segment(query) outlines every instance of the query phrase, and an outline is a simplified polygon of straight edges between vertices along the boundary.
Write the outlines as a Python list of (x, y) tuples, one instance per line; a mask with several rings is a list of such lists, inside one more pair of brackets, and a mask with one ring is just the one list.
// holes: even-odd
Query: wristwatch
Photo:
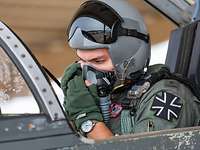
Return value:
[(92, 120), (88, 120), (84, 122), (81, 124), (81, 131), (84, 135), (84, 136), (88, 133), (92, 131), (97, 122), (97, 121)]

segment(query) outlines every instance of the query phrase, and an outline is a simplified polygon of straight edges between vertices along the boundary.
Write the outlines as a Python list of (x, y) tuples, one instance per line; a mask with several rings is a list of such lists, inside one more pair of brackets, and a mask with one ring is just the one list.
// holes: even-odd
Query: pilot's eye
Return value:
[(95, 60), (94, 63), (99, 64), (101, 64), (105, 62), (105, 60)]

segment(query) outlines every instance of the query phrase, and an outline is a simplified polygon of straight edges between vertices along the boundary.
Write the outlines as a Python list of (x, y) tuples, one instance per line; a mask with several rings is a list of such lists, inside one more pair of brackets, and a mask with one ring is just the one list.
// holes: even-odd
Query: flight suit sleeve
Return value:
[(71, 121), (72, 125), (75, 129), (79, 130), (82, 123), (88, 120), (92, 120), (101, 121), (102, 123), (103, 120), (101, 112), (98, 106), (99, 100), (99, 98), (97, 94), (97, 90), (95, 85), (86, 86), (83, 79), (81, 71), (80, 64), (74, 63), (67, 68), (61, 82), (61, 86), (64, 94), (64, 103), (63, 105), (65, 109), (68, 119)]
[(188, 88), (184, 85), (174, 80), (161, 80), (146, 93), (141, 101), (138, 106), (134, 121), (134, 133), (153, 131), (161, 130), (166, 129), (170, 129), (182, 127), (186, 127), (198, 125), (199, 120), (197, 119), (199, 115), (199, 104), (197, 99), (196, 98)]

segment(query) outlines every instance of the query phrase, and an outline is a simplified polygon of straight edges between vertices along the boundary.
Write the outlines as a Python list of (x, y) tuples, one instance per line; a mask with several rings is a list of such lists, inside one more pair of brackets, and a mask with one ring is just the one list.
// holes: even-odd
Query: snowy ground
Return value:
[[(2, 115), (3, 114), (27, 114), (29, 113), (34, 114), (38, 114), (40, 111), (37, 103), (33, 96), (27, 96), (23, 97), (19, 97), (4, 101), (0, 101), (0, 106)], [(62, 90), (53, 82), (52, 85), (61, 104), (63, 103), (64, 97)]]
[[(33, 113), (39, 113), (39, 109), (37, 104), (33, 97), (29, 96), (25, 97), (20, 97), (7, 101), (0, 101), (0, 106), (2, 114), (16, 114)], [(165, 63), (165, 58), (167, 53), (167, 49), (168, 41), (165, 41), (163, 42), (152, 46), (152, 51), (150, 64)], [(61, 89), (54, 83), (52, 83), (54, 89), (62, 105), (64, 97)]]

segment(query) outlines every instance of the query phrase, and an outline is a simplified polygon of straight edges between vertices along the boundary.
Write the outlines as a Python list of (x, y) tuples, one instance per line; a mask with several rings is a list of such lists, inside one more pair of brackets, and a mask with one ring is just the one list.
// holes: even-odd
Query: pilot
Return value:
[[(161, 130), (184, 127), (197, 126), (199, 123), (200, 112), (199, 111), (200, 102), (193, 93), (191, 88), (187, 86), (182, 82), (175, 78), (171, 78), (171, 74), (165, 65), (159, 65), (149, 66), (150, 56), (150, 42), (149, 35), (143, 20), (138, 11), (124, 0), (86, 0), (80, 7), (74, 16), (68, 28), (67, 34), (69, 46), (75, 50), (79, 60), (66, 68), (61, 83), (63, 91), (65, 96), (64, 105), (67, 115), (75, 130), (82, 135), (88, 138), (98, 140), (111, 138), (116, 135), (120, 135)], [(110, 83), (114, 80), (114, 84), (109, 84), (112, 86), (109, 96), (110, 101), (109, 110), (109, 119), (106, 123), (99, 104), (100, 98), (98, 91), (97, 85), (87, 79), (83, 78), (83, 66), (87, 65), (98, 71), (106, 73), (110, 75)]]

